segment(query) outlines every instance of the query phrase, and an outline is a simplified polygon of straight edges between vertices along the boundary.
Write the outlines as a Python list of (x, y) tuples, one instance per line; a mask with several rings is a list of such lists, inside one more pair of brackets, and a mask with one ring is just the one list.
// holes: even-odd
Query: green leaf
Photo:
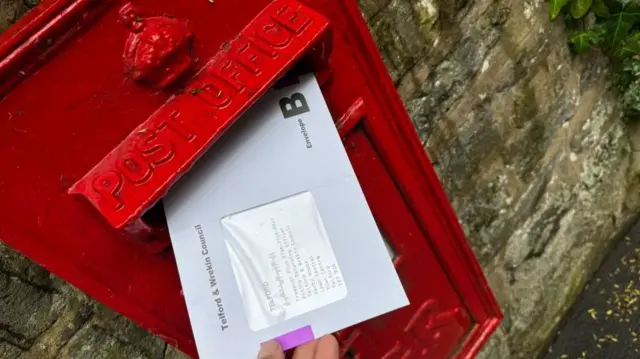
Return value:
[(623, 21), (632, 24), (632, 25), (640, 22), (640, 5), (636, 4), (630, 4), (622, 9), (622, 10), (619, 14)]
[(549, 12), (551, 20), (555, 20), (558, 16), (563, 8), (568, 4), (569, 0), (550, 0), (549, 5)]
[(593, 1), (594, 0), (572, 0), (571, 6), (570, 8), (571, 14), (575, 19), (579, 19), (585, 16), (588, 12), (592, 5)]
[(591, 8), (592, 12), (597, 16), (603, 18), (607, 18), (610, 16), (610, 12), (609, 8), (606, 3), (602, 0), (593, 0), (593, 4)]
[(578, 53), (581, 53), (589, 49), (596, 41), (596, 34), (590, 31), (586, 31), (584, 32), (580, 32), (575, 34), (570, 38), (570, 42), (573, 46), (574, 50)]
[(619, 45), (627, 36), (632, 27), (632, 24), (623, 20), (623, 16), (620, 13), (615, 15), (612, 19), (605, 24), (606, 33), (605, 34), (605, 41), (604, 45), (609, 48), (613, 49)]
[(636, 55), (640, 55), (640, 33), (636, 33), (636, 34), (624, 40), (620, 46), (615, 53), (616, 56), (623, 59), (632, 56)]

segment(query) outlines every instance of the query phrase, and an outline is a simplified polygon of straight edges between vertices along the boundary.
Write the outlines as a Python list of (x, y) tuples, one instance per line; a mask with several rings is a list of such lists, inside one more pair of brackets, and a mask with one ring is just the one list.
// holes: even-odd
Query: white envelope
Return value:
[(407, 305), (408, 300), (356, 177), (314, 75), (303, 75), (297, 84), (278, 90), (272, 89), (248, 111), (171, 191), (164, 200), (169, 229), (200, 359), (255, 359), (262, 342), (276, 338), (287, 349)]

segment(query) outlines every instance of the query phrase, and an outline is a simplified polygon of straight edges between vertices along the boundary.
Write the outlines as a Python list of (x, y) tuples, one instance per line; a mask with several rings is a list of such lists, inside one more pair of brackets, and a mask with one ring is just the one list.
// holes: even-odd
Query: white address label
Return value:
[(258, 331), (335, 302), (347, 296), (347, 289), (311, 192), (306, 192), (225, 217), (221, 220), (226, 244), (251, 330)]

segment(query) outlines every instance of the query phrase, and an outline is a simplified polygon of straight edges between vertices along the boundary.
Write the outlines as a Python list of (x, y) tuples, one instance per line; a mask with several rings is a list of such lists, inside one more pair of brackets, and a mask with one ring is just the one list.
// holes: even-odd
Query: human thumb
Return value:
[(260, 350), (258, 355), (258, 359), (285, 359), (284, 353), (280, 345), (277, 341), (268, 341), (270, 342), (263, 343)]

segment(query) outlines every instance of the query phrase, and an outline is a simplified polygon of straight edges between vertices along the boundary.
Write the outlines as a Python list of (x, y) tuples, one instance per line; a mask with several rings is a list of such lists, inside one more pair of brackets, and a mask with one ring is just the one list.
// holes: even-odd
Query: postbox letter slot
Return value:
[[(139, 223), (144, 212), (163, 197), (169, 189), (222, 134), (261, 96), (303, 58), (318, 68), (311, 69), (321, 71), (322, 59), (326, 60), (328, 51), (316, 52), (315, 48), (330, 49), (329, 22), (325, 17), (294, 0), (274, 0), (229, 42), (221, 46), (220, 52), (209, 60), (186, 87), (186, 91), (176, 94), (139, 126), (70, 189), (69, 193), (82, 195), (92, 203), (115, 228), (122, 229), (133, 223)], [(306, 99), (294, 96), (283, 107), (289, 116), (308, 111)], [(182, 24), (172, 23), (182, 30)], [(185, 29), (185, 36), (192, 34)]]

